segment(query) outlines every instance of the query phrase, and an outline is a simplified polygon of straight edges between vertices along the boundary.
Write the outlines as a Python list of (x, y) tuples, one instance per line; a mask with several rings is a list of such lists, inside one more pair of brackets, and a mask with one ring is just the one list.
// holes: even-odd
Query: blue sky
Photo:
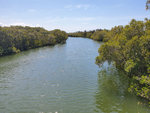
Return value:
[(0, 0), (0, 25), (3, 26), (15, 25), (43, 27), (48, 30), (56, 29), (60, 29), (64, 30), (68, 32), (72, 32), (82, 30), (91, 30), (99, 28), (103, 28), (110, 29), (115, 26), (118, 25), (125, 25), (129, 23), (132, 18), (139, 20), (143, 20), (145, 17), (149, 18), (150, 16), (150, 11), (145, 11), (145, 6), (146, 0)]

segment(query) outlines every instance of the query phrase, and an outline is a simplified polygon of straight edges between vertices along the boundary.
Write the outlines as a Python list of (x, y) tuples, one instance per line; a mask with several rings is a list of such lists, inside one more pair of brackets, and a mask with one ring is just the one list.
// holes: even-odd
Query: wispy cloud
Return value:
[(53, 18), (48, 18), (46, 19), (48, 23), (49, 22), (63, 22), (67, 21), (65, 22), (70, 21), (74, 21), (79, 22), (84, 21), (82, 22), (87, 21), (91, 21), (97, 18), (93, 17), (62, 17), (64, 18), (60, 17), (55, 17)]
[(83, 9), (86, 10), (90, 8), (91, 6), (87, 4), (81, 4), (74, 6), (79, 9)]
[(29, 26), (31, 25), (21, 22), (14, 22), (16, 23), (11, 23), (12, 26), (20, 25), (21, 26)]
[(0, 26), (33, 26), (31, 24), (27, 24), (23, 22), (18, 22), (6, 23), (1, 23), (0, 21)]
[(79, 4), (75, 5), (68, 5), (63, 8), (71, 10), (76, 9), (82, 9), (86, 10), (90, 8), (92, 6), (88, 4)]

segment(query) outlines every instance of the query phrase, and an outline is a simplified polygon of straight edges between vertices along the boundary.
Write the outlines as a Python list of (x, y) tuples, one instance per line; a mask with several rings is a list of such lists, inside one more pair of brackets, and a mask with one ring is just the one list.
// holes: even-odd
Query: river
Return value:
[(44, 47), (30, 50), (22, 52), (18, 54), (8, 56), (0, 57), (0, 113), (150, 113), (150, 109), (142, 105), (140, 100), (135, 96), (131, 95), (127, 92), (128, 84), (128, 80), (123, 73), (117, 71), (114, 67), (109, 65), (106, 62), (103, 67), (99, 68), (95, 63), (95, 58), (98, 54), (98, 49), (102, 43), (97, 42), (86, 38), (69, 38), (65, 44), (61, 44), (49, 47)]

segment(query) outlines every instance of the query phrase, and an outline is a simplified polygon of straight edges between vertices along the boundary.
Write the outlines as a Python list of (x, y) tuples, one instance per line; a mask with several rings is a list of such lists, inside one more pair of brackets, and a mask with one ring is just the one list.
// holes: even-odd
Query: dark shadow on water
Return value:
[(140, 100), (137, 99), (136, 96), (129, 94), (128, 91), (129, 81), (127, 77), (123, 72), (119, 71), (117, 71), (113, 66), (109, 66), (111, 67), (103, 69), (98, 73), (98, 87), (97, 91), (95, 95), (96, 108), (94, 111), (99, 113), (148, 113), (150, 112), (149, 109), (139, 104), (141, 103)]
[(62, 43), (54, 45), (39, 47), (30, 49), (19, 52), (21, 53), (7, 55), (5, 56), (0, 56), (0, 62), (3, 62), (12, 60), (17, 59), (23, 56), (27, 56), (27, 55), (41, 51), (47, 49), (51, 49), (59, 47), (62, 47), (66, 45), (66, 42)]

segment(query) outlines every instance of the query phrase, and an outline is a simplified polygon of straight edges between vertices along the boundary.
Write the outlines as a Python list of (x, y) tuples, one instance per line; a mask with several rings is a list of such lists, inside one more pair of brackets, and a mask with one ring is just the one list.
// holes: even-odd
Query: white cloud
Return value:
[(90, 5), (86, 4), (81, 4), (74, 6), (79, 9), (83, 9), (86, 10), (90, 8)]
[(64, 18), (59, 17), (55, 17), (53, 18), (48, 18), (44, 21), (47, 22), (51, 23), (55, 23), (58, 22), (56, 23), (62, 22), (66, 22), (64, 23), (69, 22), (73, 21), (72, 22), (74, 21), (75, 22), (86, 22), (84, 21), (88, 22), (86, 21), (92, 21), (96, 19), (96, 17), (62, 17)]
[(71, 10), (76, 9), (82, 9), (86, 10), (90, 8), (92, 6), (88, 4), (79, 4), (75, 5), (68, 5), (63, 8)]
[(0, 26), (32, 26), (34, 25), (23, 23), (25, 22), (13, 22), (11, 23), (0, 23)]
[(9, 26), (14, 25), (14, 26), (18, 25), (25, 26), (38, 27), (42, 27), (48, 30), (59, 29), (69, 32), (72, 32), (82, 30), (82, 31), (86, 30), (90, 30), (100, 28), (104, 28), (109, 29), (117, 25), (124, 25), (128, 24), (131, 19), (134, 18), (138, 20), (142, 20), (147, 16), (141, 15), (139, 16), (115, 16), (110, 18), (109, 16), (100, 16), (76, 17), (46, 17), (41, 19), (29, 20), (31, 21), (27, 20), (15, 19), (10, 18), (8, 19), (4, 19), (0, 18), (0, 26)]
[(31, 25), (21, 22), (14, 22), (16, 23), (12, 23), (9, 25), (16, 26), (29, 26)]
[(0, 22), (0, 26), (3, 26), (3, 23)]
[(39, 24), (36, 24), (35, 27), (43, 27)]

